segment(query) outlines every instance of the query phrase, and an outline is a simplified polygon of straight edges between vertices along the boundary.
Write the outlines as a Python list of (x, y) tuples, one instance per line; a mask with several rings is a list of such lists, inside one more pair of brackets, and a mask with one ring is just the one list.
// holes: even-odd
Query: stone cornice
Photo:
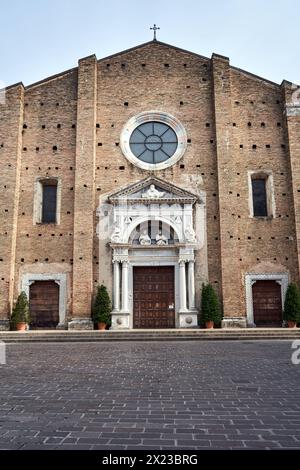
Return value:
[[(164, 204), (162, 203), (171, 204), (181, 203), (186, 204), (194, 204), (199, 198), (195, 195), (172, 184), (155, 177), (151, 176), (139, 182), (129, 186), (120, 191), (109, 196), (108, 200), (113, 204), (118, 204), (122, 203), (122, 200), (128, 204), (134, 204), (138, 203), (145, 204)], [(130, 196), (137, 192), (147, 188), (151, 185), (152, 183), (159, 188), (173, 194), (173, 196), (161, 197), (156, 199), (152, 198), (142, 197), (144, 198), (130, 198)]]

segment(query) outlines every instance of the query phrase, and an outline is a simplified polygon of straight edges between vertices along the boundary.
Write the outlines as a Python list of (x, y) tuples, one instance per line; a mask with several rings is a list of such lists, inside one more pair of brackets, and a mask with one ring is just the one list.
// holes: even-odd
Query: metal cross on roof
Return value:
[(155, 23), (153, 27), (150, 27), (150, 30), (153, 30), (154, 35), (153, 40), (156, 41), (156, 31), (161, 29), (159, 28), (161, 27), (157, 27)]

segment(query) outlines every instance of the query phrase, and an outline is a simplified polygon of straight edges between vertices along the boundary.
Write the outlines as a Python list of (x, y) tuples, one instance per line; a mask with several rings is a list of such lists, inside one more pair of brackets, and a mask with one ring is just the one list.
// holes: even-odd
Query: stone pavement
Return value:
[(0, 449), (146, 449), (151, 450), (192, 449), (300, 449), (300, 367), (291, 363), (291, 341), (232, 341), (198, 342), (67, 343), (11, 344), (7, 346), (7, 365), (0, 366)]

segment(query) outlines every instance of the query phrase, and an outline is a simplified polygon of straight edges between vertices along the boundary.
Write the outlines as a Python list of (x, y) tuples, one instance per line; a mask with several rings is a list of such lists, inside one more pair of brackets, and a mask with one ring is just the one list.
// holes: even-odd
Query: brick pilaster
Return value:
[(218, 187), (220, 222), (221, 268), (222, 276), (222, 290), (224, 317), (231, 317), (244, 315), (245, 311), (242, 300), (237, 294), (240, 290), (241, 281), (240, 272), (237, 268), (238, 256), (238, 251), (235, 240), (235, 237), (237, 229), (234, 225), (230, 215), (232, 211), (232, 205), (238, 203), (230, 196), (230, 192), (234, 193), (235, 163), (232, 153), (232, 144), (231, 89), (230, 70), (229, 59), (225, 57), (213, 54), (212, 59), (212, 74), (216, 137), (217, 157)]
[(297, 241), (298, 263), (298, 283), (299, 281), (300, 253), (300, 136), (300, 90), (299, 94), (291, 82), (283, 81), (281, 85), (284, 106), (283, 110), (287, 141), (288, 141), (288, 149), (291, 174), (292, 192), (294, 209), (295, 223)]
[(89, 318), (91, 313), (91, 304), (93, 285), (93, 235), (95, 230), (94, 223), (95, 168), (96, 111), (97, 73), (97, 60), (95, 55), (79, 60), (78, 75), (77, 129), (76, 146), (76, 163), (75, 186), (74, 219), (73, 277), (73, 318)]
[(23, 112), (24, 102), (24, 87), (22, 82), (6, 89), (5, 94), (5, 103), (0, 105), (0, 112), (1, 116), (0, 120), (1, 128), (0, 144), (2, 145), (1, 152), (0, 201), (0, 248), (1, 268), (0, 295), (0, 320), (7, 320), (13, 304), (13, 297), (15, 277), (15, 268), (16, 246), (18, 216), (19, 200), (22, 145)]

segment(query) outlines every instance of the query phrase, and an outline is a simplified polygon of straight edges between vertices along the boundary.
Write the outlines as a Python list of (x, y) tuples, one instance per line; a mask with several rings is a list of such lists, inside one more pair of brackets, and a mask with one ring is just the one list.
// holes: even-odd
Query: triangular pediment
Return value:
[(108, 199), (113, 203), (118, 203), (125, 199), (129, 203), (142, 202), (147, 204), (151, 203), (186, 203), (193, 204), (197, 201), (197, 196), (168, 182), (155, 177), (149, 177), (147, 178), (127, 187), (111, 195)]

